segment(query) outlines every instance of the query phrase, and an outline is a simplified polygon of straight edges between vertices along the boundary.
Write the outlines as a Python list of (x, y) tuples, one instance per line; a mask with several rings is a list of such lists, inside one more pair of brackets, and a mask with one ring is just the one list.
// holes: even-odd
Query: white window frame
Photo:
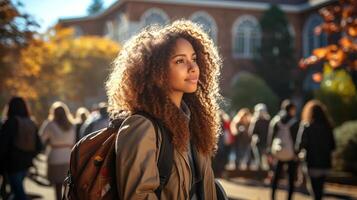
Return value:
[(210, 30), (209, 29), (210, 33), (206, 33), (213, 38), (211, 38), (216, 44), (217, 40), (217, 35), (218, 33), (217, 24), (215, 20), (210, 14), (205, 11), (196, 11), (191, 15), (189, 19), (194, 22), (196, 21), (194, 20), (200, 17), (207, 19), (207, 20), (210, 24), (211, 29)]
[(151, 8), (147, 10), (142, 14), (142, 15), (140, 19), (140, 23), (142, 28), (144, 28), (148, 25), (145, 24), (145, 19), (149, 17), (149, 16), (153, 14), (157, 14), (161, 16), (164, 20), (166, 25), (167, 24), (170, 22), (170, 18), (169, 17), (162, 9), (156, 8)]
[(246, 21), (250, 21), (252, 24), (256, 26), (258, 31), (256, 36), (258, 41), (258, 48), (261, 44), (261, 29), (258, 21), (254, 16), (250, 15), (243, 15), (239, 17), (238, 17), (233, 24), (232, 29), (232, 49), (233, 57), (236, 58), (246, 58), (250, 59), (254, 57), (251, 47), (253, 46), (250, 44), (251, 40), (251, 33), (246, 30), (243, 30), (244, 36), (243, 35), (244, 40), (244, 44), (245, 48), (243, 50), (243, 54), (237, 52), (235, 47), (236, 41), (238, 38), (237, 33), (238, 35), (238, 29), (241, 24)]
[[(323, 22), (323, 21), (322, 17), (317, 14), (313, 14), (311, 15), (310, 15), (304, 24), (303, 31), (303, 53), (304, 57), (308, 57), (311, 53), (310, 50), (321, 47), (324, 44), (320, 44), (321, 38), (322, 37), (324, 37), (325, 43), (327, 44), (327, 36), (323, 33), (322, 33), (319, 35), (314, 35), (316, 34), (310, 35), (309, 33), (311, 29), (315, 29), (316, 26), (312, 27), (316, 21), (317, 22), (319, 23), (315, 23), (318, 25)], [(309, 42), (310, 37), (313, 37), (313, 43), (311, 48)]]

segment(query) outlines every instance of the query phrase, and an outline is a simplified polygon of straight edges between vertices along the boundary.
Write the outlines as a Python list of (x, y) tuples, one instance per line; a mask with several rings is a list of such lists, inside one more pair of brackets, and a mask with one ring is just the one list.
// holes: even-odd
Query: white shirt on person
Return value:
[(49, 145), (50, 148), (49, 148), (47, 152), (48, 158), (48, 163), (51, 164), (67, 164), (70, 162), (70, 158), (71, 150), (75, 142), (76, 133), (75, 132), (75, 126), (73, 125), (70, 129), (65, 131), (58, 126), (56, 122), (46, 120), (42, 125), (40, 129), (40, 134), (42, 142)]

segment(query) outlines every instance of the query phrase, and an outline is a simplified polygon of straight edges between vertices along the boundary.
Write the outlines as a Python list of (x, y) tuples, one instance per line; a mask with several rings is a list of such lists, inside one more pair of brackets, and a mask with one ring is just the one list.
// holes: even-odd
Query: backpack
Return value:
[(15, 136), (13, 145), (19, 150), (29, 154), (33, 156), (34, 157), (43, 149), (43, 145), (40, 139), (38, 134), (38, 130), (36, 124), (29, 118), (20, 117), (16, 117), (16, 118), (18, 125), (18, 131)]
[[(65, 188), (62, 200), (94, 199), (98, 200), (102, 199), (103, 200), (116, 199), (117, 193), (115, 179), (115, 142), (117, 134), (123, 119), (118, 119), (111, 122), (107, 128), (97, 131), (86, 136), (76, 143), (71, 152), (70, 167), (68, 174), (64, 182), (64, 186)], [(166, 130), (160, 122), (152, 117), (145, 113), (137, 113), (151, 120), (154, 125), (156, 134), (161, 134), (162, 141), (157, 164), (160, 178), (160, 185), (155, 192), (159, 198), (161, 194), (161, 191), (166, 184), (169, 178), (173, 162), (173, 146), (167, 133)]]
[[(116, 199), (117, 192), (115, 185), (115, 142), (117, 134), (123, 119), (119, 119), (112, 121), (108, 127), (88, 135), (81, 139), (72, 149), (70, 163), (70, 168), (64, 183), (65, 187), (62, 200), (73, 200), (84, 199), (109, 200)], [(160, 122), (146, 113), (141, 112), (137, 114), (142, 115), (148, 119), (154, 124), (155, 132), (157, 134), (161, 134), (162, 141), (157, 165), (159, 173), (160, 185), (155, 191), (156, 196), (160, 199), (161, 193), (162, 190), (167, 183), (169, 179), (173, 163), (174, 148), (166, 129)], [(227, 196), (223, 188), (219, 182), (215, 179), (215, 184), (218, 200), (228, 200)]]
[(277, 124), (278, 128), (276, 136), (273, 140), (271, 149), (272, 155), (281, 161), (288, 161), (293, 160), (295, 156), (294, 147), (290, 132), (290, 128), (296, 121), (296, 119), (291, 119), (290, 121), (285, 124), (281, 123), (281, 120), (277, 121)]

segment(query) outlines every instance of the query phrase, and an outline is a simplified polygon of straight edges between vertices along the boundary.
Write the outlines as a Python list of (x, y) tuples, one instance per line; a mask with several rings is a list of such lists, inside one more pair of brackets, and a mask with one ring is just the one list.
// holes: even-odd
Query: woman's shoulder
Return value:
[(157, 148), (158, 142), (161, 139), (157, 137), (154, 125), (152, 121), (148, 118), (142, 115), (134, 114), (134, 115), (127, 117), (123, 122), (118, 132), (116, 140), (116, 152), (122, 151), (126, 152), (126, 147), (142, 149), (146, 149)]
[(139, 114), (135, 114), (126, 118), (123, 122), (120, 128), (119, 132), (139, 132), (144, 134), (145, 133), (150, 133), (155, 131), (155, 126), (152, 119), (147, 116), (146, 116)]

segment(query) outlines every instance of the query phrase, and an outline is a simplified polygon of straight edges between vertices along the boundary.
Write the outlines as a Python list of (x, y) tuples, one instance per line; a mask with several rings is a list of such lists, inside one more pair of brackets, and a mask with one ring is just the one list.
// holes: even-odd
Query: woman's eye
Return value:
[(197, 62), (197, 58), (193, 58), (192, 61), (196, 63)]
[(175, 63), (178, 64), (184, 63), (184, 60), (183, 59), (179, 59), (178, 61), (177, 59)]

